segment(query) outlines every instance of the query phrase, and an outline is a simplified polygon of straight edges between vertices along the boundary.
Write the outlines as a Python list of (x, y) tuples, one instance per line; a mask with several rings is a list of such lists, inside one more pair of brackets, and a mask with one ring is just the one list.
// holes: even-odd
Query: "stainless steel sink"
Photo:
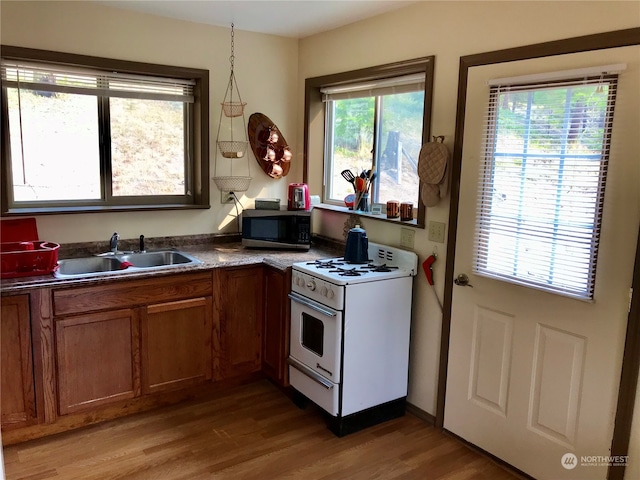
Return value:
[(58, 262), (59, 267), (58, 268), (57, 273), (67, 276), (72, 275), (80, 275), (90, 273), (100, 273), (120, 270), (122, 263), (114, 257), (87, 257), (85, 258), (81, 258), (62, 260)]
[(129, 254), (124, 255), (120, 258), (122, 262), (130, 262), (134, 267), (145, 268), (161, 266), (182, 265), (194, 262), (194, 258), (182, 252), (174, 251), (161, 251), (157, 252), (145, 252)]
[(79, 258), (58, 260), (58, 268), (53, 274), (58, 278), (73, 278), (106, 275), (118, 273), (129, 273), (203, 263), (187, 253), (171, 250), (165, 251), (120, 253)]

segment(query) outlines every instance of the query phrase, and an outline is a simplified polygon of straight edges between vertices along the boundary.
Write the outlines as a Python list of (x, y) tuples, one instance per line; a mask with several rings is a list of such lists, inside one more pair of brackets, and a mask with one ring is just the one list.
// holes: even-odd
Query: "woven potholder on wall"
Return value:
[(427, 206), (434, 206), (448, 193), (448, 183), (450, 154), (448, 148), (443, 144), (444, 136), (434, 137), (432, 141), (423, 145), (420, 151), (418, 165), (418, 175), (422, 184), (422, 197), (423, 203)]

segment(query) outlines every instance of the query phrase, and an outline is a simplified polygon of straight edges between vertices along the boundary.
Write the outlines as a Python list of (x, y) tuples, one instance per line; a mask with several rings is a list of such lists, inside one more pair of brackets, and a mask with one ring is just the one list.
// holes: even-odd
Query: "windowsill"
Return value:
[(201, 205), (191, 204), (189, 205), (175, 204), (161, 205), (140, 205), (106, 206), (80, 206), (58, 207), (28, 207), (12, 208), (2, 213), (2, 217), (12, 216), (35, 215), (62, 214), (85, 213), (127, 212), (138, 211), (152, 211), (175, 210), (209, 209), (211, 205)]
[(348, 214), (354, 214), (369, 219), (391, 223), (409, 227), (420, 228), (424, 229), (424, 224), (418, 224), (416, 219), (409, 221), (400, 221), (400, 219), (391, 219), (386, 217), (386, 213), (382, 213), (378, 215), (375, 215), (370, 212), (365, 212), (356, 210), (352, 210), (346, 207), (322, 203), (313, 206), (313, 208), (330, 211), (338, 212)]

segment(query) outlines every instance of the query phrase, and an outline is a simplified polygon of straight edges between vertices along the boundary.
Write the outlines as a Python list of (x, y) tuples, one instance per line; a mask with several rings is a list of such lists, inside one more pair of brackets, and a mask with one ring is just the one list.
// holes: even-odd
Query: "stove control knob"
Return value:
[(333, 290), (329, 289), (327, 295), (327, 296), (329, 299), (333, 299), (334, 298), (334, 294)]
[(322, 286), (321, 291), (321, 295), (322, 295), (326, 297), (328, 293), (328, 290), (326, 286)]
[(316, 288), (316, 284), (314, 280), (311, 280), (310, 282), (306, 284), (307, 288), (308, 288), (312, 291), (314, 291)]

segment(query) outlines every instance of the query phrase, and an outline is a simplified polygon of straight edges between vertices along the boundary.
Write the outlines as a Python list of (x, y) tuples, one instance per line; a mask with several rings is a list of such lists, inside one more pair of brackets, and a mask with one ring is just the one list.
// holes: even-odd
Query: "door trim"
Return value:
[[(630, 305), (620, 384), (611, 449), (611, 455), (628, 455), (630, 438), (640, 367), (640, 226), (635, 260), (632, 286), (633, 292)], [(609, 466), (608, 479), (613, 480), (620, 480), (624, 479), (625, 465)]]
[[(455, 253), (460, 187), (468, 73), (471, 67), (568, 54), (629, 46), (640, 45), (640, 27), (576, 37), (501, 50), (492, 51), (460, 57), (454, 145), (451, 166), (451, 188), (445, 281), (436, 412), (435, 423), (436, 427), (443, 428), (444, 420), (452, 302), (454, 279)], [(640, 349), (640, 339), (638, 334), (628, 335), (623, 360), (623, 375), (620, 382), (618, 405), (611, 455), (626, 455), (628, 449), (631, 419), (632, 420), (639, 366), (637, 360)], [(627, 333), (640, 331), (640, 283), (639, 277), (640, 247), (636, 256), (636, 267), (634, 275), (634, 298), (631, 303), (636, 307), (630, 311)], [(623, 478), (624, 466), (609, 471), (609, 478), (614, 479)]]

